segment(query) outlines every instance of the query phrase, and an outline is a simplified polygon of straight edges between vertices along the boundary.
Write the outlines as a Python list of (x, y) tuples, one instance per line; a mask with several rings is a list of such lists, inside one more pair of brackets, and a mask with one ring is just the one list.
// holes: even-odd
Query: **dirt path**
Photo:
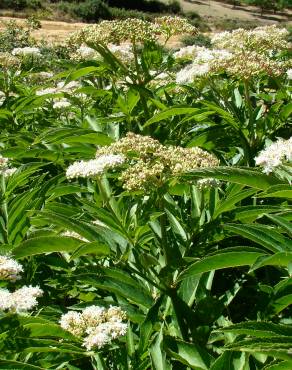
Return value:
[[(219, 18), (224, 19), (237, 19), (243, 21), (257, 21), (261, 23), (267, 24), (281, 22), (288, 22), (292, 24), (292, 11), (286, 11), (285, 14), (265, 14), (261, 18), (260, 13), (258, 8), (251, 6), (238, 6), (235, 8), (230, 4), (223, 3), (218, 1), (208, 0), (179, 0), (184, 11), (194, 11), (198, 13), (201, 17), (211, 17), (217, 19)], [(166, 1), (168, 0), (161, 0)]]

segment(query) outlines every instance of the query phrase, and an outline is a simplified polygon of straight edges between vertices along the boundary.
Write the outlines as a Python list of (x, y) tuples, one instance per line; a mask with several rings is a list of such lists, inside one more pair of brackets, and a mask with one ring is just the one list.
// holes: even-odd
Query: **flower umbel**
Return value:
[(122, 321), (126, 319), (126, 314), (120, 307), (112, 306), (108, 309), (98, 306), (89, 306), (80, 313), (74, 311), (70, 311), (61, 317), (60, 324), (63, 329), (68, 331), (75, 336), (83, 338), (83, 345), (88, 350), (95, 348), (100, 348), (121, 336), (125, 335), (127, 330), (127, 324)]
[(259, 155), (255, 159), (256, 165), (262, 166), (265, 173), (270, 173), (282, 165), (288, 162), (291, 162), (292, 158), (292, 136), (287, 141), (281, 138), (260, 152)]

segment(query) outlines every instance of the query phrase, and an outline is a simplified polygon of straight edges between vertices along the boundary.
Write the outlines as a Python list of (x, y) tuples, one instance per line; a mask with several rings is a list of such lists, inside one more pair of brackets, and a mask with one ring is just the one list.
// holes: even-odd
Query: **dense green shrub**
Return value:
[(28, 20), (27, 27), (22, 26), (18, 24), (14, 21), (5, 22), (5, 30), (0, 33), (0, 52), (6, 51), (10, 51), (14, 48), (19, 47), (23, 47), (31, 45), (33, 41), (31, 37), (31, 30), (37, 28), (34, 20)]
[(5, 9), (22, 10), (26, 8), (37, 9), (41, 7), (42, 5), (42, 1), (40, 0), (1, 0), (0, 3), (0, 9)]
[(203, 34), (199, 34), (197, 35), (187, 35), (183, 37), (181, 41), (185, 46), (196, 45), (200, 46), (211, 47), (211, 39), (207, 36)]
[(111, 17), (109, 7), (101, 0), (85, 0), (87, 1), (77, 2), (63, 1), (57, 5), (62, 12), (67, 13), (73, 17), (76, 17), (88, 22), (95, 21), (102, 19), (110, 19)]
[(86, 1), (79, 4), (73, 8), (75, 15), (81, 18), (86, 21), (95, 21), (101, 19), (106, 19), (110, 18), (110, 13), (108, 7), (103, 1), (99, 0), (86, 0)]
[(151, 12), (155, 13), (160, 12), (167, 12), (177, 14), (181, 12), (181, 7), (178, 1), (174, 0), (166, 4), (158, 0), (138, 0), (140, 1), (134, 0), (106, 0), (106, 1), (109, 5), (113, 7), (117, 7), (127, 9), (134, 9), (146, 12)]
[(136, 10), (132, 9), (126, 9), (113, 7), (109, 7), (109, 10), (111, 19), (120, 19), (135, 18), (150, 21), (155, 17), (158, 15), (155, 13), (149, 13)]

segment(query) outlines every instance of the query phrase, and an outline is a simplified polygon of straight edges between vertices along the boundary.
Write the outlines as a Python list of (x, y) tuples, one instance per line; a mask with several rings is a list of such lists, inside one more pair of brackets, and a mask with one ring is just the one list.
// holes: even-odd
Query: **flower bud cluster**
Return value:
[(256, 165), (263, 166), (263, 172), (268, 174), (272, 172), (281, 166), (288, 162), (292, 162), (292, 136), (287, 141), (281, 138), (260, 152), (258, 156), (255, 159)]
[(212, 69), (217, 72), (221, 70), (236, 78), (247, 79), (260, 74), (264, 73), (271, 76), (277, 76), (283, 74), (285, 70), (285, 63), (274, 60), (263, 54), (261, 54), (255, 51), (243, 51), (239, 52), (235, 52), (232, 57), (221, 61), (217, 61), (213, 62)]
[(237, 51), (246, 50), (255, 51), (259, 53), (263, 53), (285, 49), (289, 47), (289, 45), (286, 39), (289, 33), (285, 28), (279, 28), (275, 25), (266, 26), (258, 27), (252, 30), (238, 29), (230, 32), (228, 31), (217, 33), (214, 35), (211, 41), (214, 47), (222, 49), (226, 49), (232, 51)]
[(152, 41), (157, 41), (161, 37), (168, 38), (174, 35), (189, 33), (195, 33), (196, 29), (185, 19), (178, 17), (171, 17), (167, 16), (157, 18), (152, 22), (131, 18), (123, 20), (103, 21), (98, 24), (85, 27), (85, 28), (72, 34), (67, 42), (71, 45), (74, 44), (78, 45), (87, 44), (102, 44), (106, 45), (111, 44), (120, 44), (127, 41), (129, 42), (142, 43)]
[(18, 58), (7, 52), (0, 52), (0, 67), (2, 67), (4, 69), (10, 69), (19, 67), (20, 63), (20, 61)]
[(28, 311), (34, 308), (38, 303), (37, 298), (43, 295), (43, 291), (38, 287), (27, 286), (23, 286), (23, 287), (11, 293), (5, 289), (0, 289), (0, 310), (4, 311), (15, 312), (20, 313)]
[(20, 279), (20, 275), (23, 271), (23, 269), (21, 265), (15, 260), (7, 256), (0, 255), (0, 280), (6, 280), (14, 282), (15, 281), (19, 279)]
[(197, 181), (197, 184), (196, 184), (199, 190), (203, 190), (213, 188), (219, 187), (221, 183), (220, 181), (214, 178), (205, 178)]
[(125, 335), (127, 330), (127, 324), (122, 321), (126, 319), (126, 313), (116, 306), (111, 306), (107, 309), (99, 306), (89, 306), (81, 312), (70, 311), (61, 316), (60, 325), (61, 327), (75, 336), (83, 339), (83, 345), (88, 350), (96, 348), (101, 348), (121, 336)]
[(231, 53), (225, 50), (210, 50), (209, 52), (203, 51), (199, 52), (193, 61), (193, 63), (188, 65), (178, 72), (176, 76), (176, 83), (189, 83), (193, 82), (195, 77), (210, 74), (224, 72), (231, 76), (241, 79), (248, 79), (259, 74), (264, 73), (271, 76), (277, 76), (282, 74), (285, 72), (287, 63), (269, 58), (267, 55), (259, 53), (255, 51), (245, 50), (238, 51)]
[(129, 132), (126, 137), (111, 145), (105, 148), (98, 149), (96, 154), (97, 158), (105, 154), (116, 153), (122, 154), (128, 161), (128, 168), (122, 172), (120, 178), (125, 189), (130, 191), (137, 190), (147, 191), (156, 187), (161, 187), (171, 176), (178, 176), (191, 170), (198, 167), (210, 167), (217, 166), (219, 163), (215, 157), (207, 152), (197, 147), (191, 148), (185, 148), (173, 146), (165, 146), (161, 144), (156, 140), (148, 136), (139, 135)]
[(197, 28), (190, 24), (188, 20), (187, 19), (176, 16), (164, 16), (156, 18), (155, 17), (154, 24), (155, 24), (157, 29), (157, 33), (159, 34), (166, 39), (176, 35), (188, 34), (192, 34), (193, 35), (197, 33)]

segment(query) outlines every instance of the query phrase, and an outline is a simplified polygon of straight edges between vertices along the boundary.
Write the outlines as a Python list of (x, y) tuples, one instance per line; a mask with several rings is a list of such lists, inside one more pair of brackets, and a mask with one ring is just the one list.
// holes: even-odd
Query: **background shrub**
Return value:
[(211, 47), (211, 39), (207, 36), (203, 34), (200, 34), (196, 35), (188, 35), (184, 36), (181, 40), (182, 42), (185, 46), (196, 45), (200, 46)]

